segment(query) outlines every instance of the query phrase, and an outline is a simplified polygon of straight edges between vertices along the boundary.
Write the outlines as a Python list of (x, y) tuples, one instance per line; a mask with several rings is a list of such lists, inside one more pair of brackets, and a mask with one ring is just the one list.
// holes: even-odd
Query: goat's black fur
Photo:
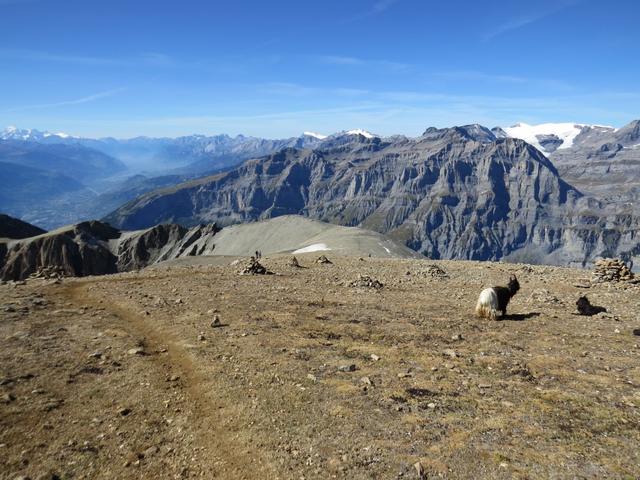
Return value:
[(576, 303), (578, 311), (580, 315), (592, 316), (602, 312), (607, 312), (606, 308), (601, 306), (591, 305), (591, 304), (586, 296), (583, 296), (578, 299)]
[(507, 287), (501, 286), (497, 286), (493, 288), (498, 298), (498, 309), (502, 314), (502, 316), (505, 316), (507, 311), (507, 306), (511, 298), (517, 293), (520, 288), (519, 283), (515, 275), (511, 275)]

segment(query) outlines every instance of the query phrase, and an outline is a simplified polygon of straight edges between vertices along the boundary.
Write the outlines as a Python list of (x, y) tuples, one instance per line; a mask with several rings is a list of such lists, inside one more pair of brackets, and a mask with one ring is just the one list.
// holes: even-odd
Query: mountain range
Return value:
[(222, 225), (295, 214), (343, 225), (360, 226), (389, 235), (416, 250), (434, 258), (525, 259), (532, 262), (583, 265), (599, 255), (618, 255), (631, 259), (640, 252), (636, 235), (640, 228), (637, 200), (640, 189), (640, 121), (635, 121), (622, 128), (569, 124), (518, 125), (490, 129), (480, 125), (446, 128), (429, 128), (418, 138), (400, 136), (382, 137), (359, 129), (326, 136), (310, 132), (289, 139), (273, 140), (227, 135), (153, 139), (141, 137), (129, 140), (102, 139), (96, 140), (15, 129), (0, 136), (0, 142), (34, 142), (46, 145), (78, 145), (127, 162), (125, 152), (142, 151), (164, 168), (162, 177), (146, 174), (124, 179), (108, 192), (113, 202), (103, 201), (100, 205), (114, 208), (118, 202), (128, 202), (104, 218), (120, 228), (147, 228), (161, 222), (174, 222), (190, 226), (202, 222), (218, 222)]
[[(504, 129), (491, 130), (478, 124), (444, 129), (429, 128), (417, 139), (400, 136), (384, 138), (372, 135), (336, 135), (328, 137), (313, 149), (286, 149), (243, 164), (226, 172), (145, 194), (106, 217), (107, 221), (126, 228), (139, 228), (166, 221), (188, 224), (214, 220), (222, 224), (246, 222), (288, 214), (299, 214), (338, 224), (359, 226), (383, 233), (432, 258), (507, 259), (544, 263), (583, 265), (599, 255), (634, 257), (638, 252), (637, 232), (640, 228), (640, 219), (634, 205), (607, 202), (572, 185), (569, 177), (564, 177), (551, 159), (526, 141), (503, 134)], [(571, 146), (556, 152), (593, 151), (593, 133), (599, 127), (590, 127), (576, 135)], [(634, 124), (599, 138), (606, 143), (624, 139), (627, 144), (634, 141)], [(612, 165), (627, 163), (612, 156)], [(620, 152), (634, 148), (622, 145)]]

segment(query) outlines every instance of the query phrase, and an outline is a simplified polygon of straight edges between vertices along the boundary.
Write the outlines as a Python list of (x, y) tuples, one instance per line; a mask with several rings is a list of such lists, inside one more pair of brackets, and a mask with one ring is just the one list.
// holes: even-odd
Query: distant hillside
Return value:
[(47, 232), (40, 228), (4, 214), (0, 214), (0, 238), (13, 239), (21, 239), (31, 237), (45, 233)]
[[(12, 163), (0, 162), (3, 179), (0, 183), (0, 209), (14, 216), (29, 217), (32, 222), (36, 220), (34, 213), (50, 208), (61, 198), (68, 195), (76, 195), (91, 194), (82, 183), (64, 174)], [(60, 212), (61, 217), (64, 212)]]
[(358, 228), (338, 226), (298, 216), (287, 215), (263, 221), (226, 227), (215, 236), (213, 255), (249, 256), (258, 250), (265, 254), (293, 252), (321, 252), (340, 255), (406, 258), (422, 258), (418, 253), (378, 233)]
[(44, 144), (32, 141), (10, 140), (0, 140), (0, 161), (43, 170), (68, 176), (82, 182), (92, 181), (102, 177), (111, 176), (126, 169), (124, 163), (97, 150), (77, 144)]

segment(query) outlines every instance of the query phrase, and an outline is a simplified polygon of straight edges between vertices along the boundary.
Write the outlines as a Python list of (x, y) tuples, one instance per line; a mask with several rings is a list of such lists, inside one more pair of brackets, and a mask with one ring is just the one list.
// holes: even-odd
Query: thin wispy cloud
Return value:
[(299, 97), (305, 97), (321, 95), (325, 95), (343, 97), (353, 97), (362, 96), (370, 93), (369, 90), (345, 87), (331, 88), (324, 88), (305, 86), (296, 83), (278, 82), (272, 82), (258, 86), (259, 90), (269, 94)]
[(515, 86), (513, 87), (528, 85), (526, 86), (543, 88), (547, 91), (563, 91), (565, 92), (574, 90), (574, 86), (562, 80), (551, 78), (542, 78), (526, 77), (515, 75), (490, 73), (478, 71), (463, 71), (450, 71), (434, 72), (427, 75), (438, 80), (462, 82), (467, 82), (475, 85), (479, 83), (500, 85), (501, 84)]
[(375, 0), (372, 4), (369, 10), (365, 10), (353, 16), (344, 18), (337, 22), (339, 24), (347, 24), (355, 22), (383, 14), (385, 12), (396, 4), (400, 2), (400, 0)]
[(142, 53), (136, 56), (116, 58), (117, 57), (109, 57), (85, 55), (63, 54), (48, 52), (23, 49), (0, 48), (0, 58), (5, 58), (15, 60), (69, 64), (92, 66), (119, 67), (135, 67), (139, 66), (158, 67), (178, 67), (197, 66), (202, 64), (195, 62), (185, 62), (179, 61), (168, 55), (157, 52), (148, 52)]
[(578, 4), (584, 0), (562, 0), (556, 2), (553, 6), (517, 17), (511, 19), (484, 35), (483, 40), (487, 41), (511, 31), (517, 30), (555, 14), (567, 8)]
[[(290, 83), (277, 83), (273, 84), (260, 85), (254, 88), (276, 95), (296, 97), (306, 97), (311, 101), (333, 102), (340, 104), (351, 101), (361, 105), (364, 101), (369, 105), (375, 105), (389, 109), (403, 110), (417, 108), (421, 109), (436, 108), (445, 110), (473, 112), (484, 115), (500, 114), (505, 117), (515, 117), (522, 116), (522, 112), (538, 113), (542, 116), (546, 111), (557, 116), (557, 112), (573, 108), (596, 98), (607, 98), (613, 96), (613, 92), (586, 92), (569, 95), (563, 92), (556, 95), (547, 95), (543, 97), (532, 95), (499, 95), (455, 94), (434, 90), (369, 90), (346, 87), (323, 88), (318, 86), (309, 86)], [(471, 114), (470, 119), (477, 118)]]
[(449, 71), (437, 72), (432, 74), (434, 77), (446, 80), (482, 81), (483, 82), (502, 83), (521, 84), (529, 82), (527, 78), (511, 75), (491, 74), (478, 71), (469, 71), (466, 70), (462, 71)]
[(395, 4), (399, 2), (399, 0), (379, 0), (374, 3), (374, 4), (371, 11), (372, 14), (379, 14), (387, 10)]
[(78, 64), (95, 66), (102, 65), (106, 65), (119, 66), (124, 64), (121, 60), (94, 56), (87, 56), (64, 54), (60, 54), (22, 49), (16, 49), (0, 48), (0, 57), (21, 60), (61, 63)]
[(574, 89), (571, 85), (561, 80), (550, 78), (530, 78), (516, 75), (484, 72), (472, 70), (428, 71), (418, 65), (384, 60), (373, 60), (350, 56), (330, 55), (324, 55), (317, 58), (321, 63), (329, 65), (358, 68), (370, 68), (379, 72), (394, 73), (411, 73), (414, 78), (418, 75), (422, 75), (422, 79), (467, 82), (475, 84), (480, 82), (488, 84), (497, 84), (526, 85), (543, 87), (549, 89), (568, 91)]
[(365, 61), (361, 59), (353, 57), (332, 55), (328, 55), (324, 56), (320, 56), (320, 60), (324, 63), (338, 65), (345, 65), (360, 66), (365, 64)]
[(324, 55), (317, 57), (321, 63), (339, 66), (366, 67), (376, 68), (385, 71), (398, 73), (408, 71), (413, 69), (413, 65), (405, 63), (386, 60), (367, 59), (356, 57), (336, 55)]
[(40, 104), (27, 105), (15, 107), (5, 110), (5, 113), (12, 113), (21, 111), (43, 109), (57, 108), (88, 103), (113, 96), (127, 89), (124, 87), (115, 89), (109, 90), (86, 96), (79, 98), (57, 102)]
[(392, 90), (370, 90), (345, 87), (324, 88), (317, 86), (310, 86), (291, 83), (270, 83), (251, 87), (257, 90), (276, 95), (294, 97), (305, 97), (329, 102), (333, 101), (338, 102), (352, 100), (360, 102), (367, 101), (377, 105), (398, 106), (434, 105), (447, 106), (451, 108), (457, 108), (461, 105), (470, 106), (477, 108), (515, 111), (525, 109), (549, 108), (568, 103), (568, 98), (563, 101), (563, 97), (549, 96), (543, 99), (535, 96), (503, 96), (443, 93), (438, 91)]
[(293, 117), (297, 117), (323, 115), (332, 115), (359, 112), (366, 112), (381, 106), (371, 103), (365, 103), (361, 104), (338, 107), (317, 109), (306, 109), (242, 115), (214, 116), (209, 115), (195, 116), (187, 116), (167, 117), (144, 120), (140, 121), (146, 125), (155, 124), (190, 125), (200, 125), (210, 123), (225, 124), (231, 121), (268, 120), (289, 119)]

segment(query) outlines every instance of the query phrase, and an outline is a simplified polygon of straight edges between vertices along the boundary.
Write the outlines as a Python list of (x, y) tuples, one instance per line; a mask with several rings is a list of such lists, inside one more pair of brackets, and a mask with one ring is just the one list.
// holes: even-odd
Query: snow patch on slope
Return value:
[(324, 243), (316, 243), (318, 244), (313, 244), (306, 247), (301, 248), (294, 251), (293, 254), (298, 254), (314, 252), (319, 251), (327, 251), (332, 250)]
[(544, 153), (549, 153), (539, 142), (537, 135), (556, 135), (562, 142), (558, 149), (564, 149), (571, 148), (575, 139), (586, 125), (582, 124), (568, 123), (548, 123), (536, 125), (531, 125), (524, 123), (519, 123), (511, 127), (503, 127), (502, 129), (506, 132), (508, 136), (521, 139), (532, 145)]
[(303, 131), (303, 135), (313, 137), (322, 140), (326, 139), (327, 137), (328, 136), (324, 135), (314, 132), (309, 131), (305, 131), (304, 133)]
[(354, 129), (346, 132), (347, 135), (361, 135), (365, 137), (370, 139), (375, 137), (377, 136), (365, 130), (361, 129)]

